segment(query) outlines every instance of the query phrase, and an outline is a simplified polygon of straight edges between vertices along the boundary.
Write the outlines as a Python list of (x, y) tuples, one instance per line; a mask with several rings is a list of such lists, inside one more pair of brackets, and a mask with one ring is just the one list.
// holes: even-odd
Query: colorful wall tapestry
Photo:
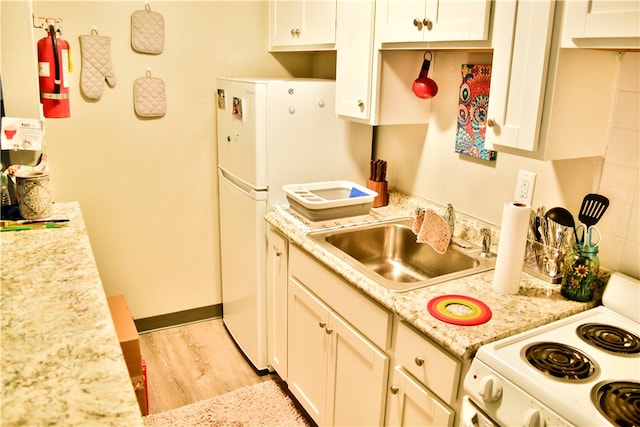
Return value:
[(462, 81), (459, 93), (458, 124), (455, 152), (486, 160), (495, 160), (498, 152), (484, 148), (491, 73), (491, 65), (463, 64), (461, 69)]

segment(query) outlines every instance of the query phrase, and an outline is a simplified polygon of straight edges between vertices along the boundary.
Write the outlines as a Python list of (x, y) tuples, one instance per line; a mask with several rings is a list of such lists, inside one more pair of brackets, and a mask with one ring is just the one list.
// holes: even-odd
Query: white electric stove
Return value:
[(603, 294), (603, 305), (592, 309), (480, 347), (464, 380), (465, 395), (462, 425), (541, 426), (561, 425), (588, 426), (640, 426), (640, 281), (619, 273), (613, 273)]

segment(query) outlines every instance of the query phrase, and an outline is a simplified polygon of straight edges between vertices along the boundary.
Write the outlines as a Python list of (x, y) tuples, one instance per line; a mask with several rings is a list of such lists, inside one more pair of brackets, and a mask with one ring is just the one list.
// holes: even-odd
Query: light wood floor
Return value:
[(211, 398), (245, 386), (272, 379), (277, 376), (266, 375), (258, 376), (236, 347), (223, 324), (222, 319), (214, 319), (182, 326), (140, 334), (141, 353), (147, 364), (147, 376), (149, 400), (149, 413), (153, 414), (165, 411), (201, 400)]

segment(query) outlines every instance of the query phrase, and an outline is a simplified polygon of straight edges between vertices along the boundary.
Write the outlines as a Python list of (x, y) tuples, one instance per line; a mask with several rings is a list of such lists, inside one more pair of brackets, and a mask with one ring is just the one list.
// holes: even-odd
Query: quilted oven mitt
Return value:
[(141, 53), (158, 54), (162, 53), (164, 44), (164, 19), (162, 15), (156, 12), (151, 11), (149, 4), (146, 4), (144, 10), (139, 10), (134, 12), (131, 17), (131, 44), (133, 49)]
[(99, 36), (94, 29), (90, 35), (79, 35), (81, 50), (82, 62), (80, 86), (84, 95), (88, 98), (94, 100), (99, 100), (103, 94), (105, 80), (112, 89), (116, 84), (116, 79), (111, 59), (110, 48), (111, 37)]
[(164, 116), (166, 112), (165, 87), (163, 80), (159, 78), (152, 77), (148, 70), (145, 77), (135, 79), (133, 88), (134, 98), (134, 106), (137, 116), (155, 118)]

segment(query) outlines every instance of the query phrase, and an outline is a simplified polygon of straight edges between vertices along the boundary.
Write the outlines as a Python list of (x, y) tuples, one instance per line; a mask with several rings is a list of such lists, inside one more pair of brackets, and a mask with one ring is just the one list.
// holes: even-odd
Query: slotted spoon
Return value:
[(579, 221), (585, 224), (588, 228), (596, 224), (601, 219), (609, 204), (608, 198), (599, 194), (590, 193), (585, 196), (582, 203), (578, 217)]

